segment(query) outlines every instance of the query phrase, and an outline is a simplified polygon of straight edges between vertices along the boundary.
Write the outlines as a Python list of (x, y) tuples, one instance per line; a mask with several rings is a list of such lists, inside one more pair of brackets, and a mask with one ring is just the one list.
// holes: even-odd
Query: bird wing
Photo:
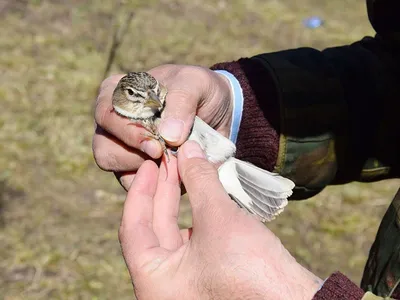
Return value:
[(269, 172), (247, 162), (242, 161), (232, 157), (219, 167), (218, 171), (220, 180), (227, 192), (238, 205), (251, 213), (256, 215), (263, 222), (272, 220), (283, 211), (288, 202), (287, 198), (292, 195), (292, 190), (295, 185), (292, 181), (277, 174)]
[(236, 151), (236, 147), (234, 143), (215, 130), (206, 123), (203, 120), (196, 116), (194, 122), (191, 133), (188, 139), (198, 142), (204, 151), (208, 160), (211, 162), (216, 164), (225, 162), (226, 160), (234, 155)]
[(292, 181), (277, 174), (269, 172), (250, 163), (234, 158), (236, 147), (232, 141), (219, 133), (198, 117), (196, 115), (189, 139), (198, 142), (204, 151), (208, 160), (214, 164), (222, 163), (218, 170), (219, 178), (227, 192), (238, 205), (259, 218), (263, 222), (272, 220), (283, 211), (288, 202), (287, 198), (291, 196), (294, 185)]

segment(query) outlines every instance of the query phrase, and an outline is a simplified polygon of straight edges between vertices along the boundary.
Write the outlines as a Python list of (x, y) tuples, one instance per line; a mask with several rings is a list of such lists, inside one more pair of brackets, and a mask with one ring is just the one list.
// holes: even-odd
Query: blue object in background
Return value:
[(307, 18), (303, 22), (304, 26), (308, 28), (312, 28), (312, 29), (320, 27), (322, 24), (323, 26), (323, 20), (320, 18), (315, 16)]

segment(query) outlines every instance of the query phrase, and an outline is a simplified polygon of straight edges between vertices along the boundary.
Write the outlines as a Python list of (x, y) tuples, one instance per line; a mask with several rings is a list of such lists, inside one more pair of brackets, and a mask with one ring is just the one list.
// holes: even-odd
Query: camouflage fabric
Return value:
[(390, 299), (394, 300), (393, 298), (385, 297), (383, 297), (377, 296), (370, 292), (367, 292), (363, 297), (361, 300), (381, 300), (385, 299), (386, 300), (390, 300)]
[(298, 138), (281, 136), (279, 149), (278, 160), (275, 171), (293, 180), (296, 184), (297, 193), (301, 192), (311, 194), (316, 194), (326, 186), (332, 182), (336, 174), (337, 168), (335, 151), (334, 150), (334, 138), (329, 134), (325, 134), (314, 137)]
[(388, 209), (382, 221), (375, 240), (371, 248), (368, 260), (366, 264), (361, 284), (361, 287), (366, 291), (370, 291), (377, 295), (384, 296), (389, 296), (400, 297), (400, 221), (400, 188)]
[(364, 181), (373, 181), (375, 178), (388, 175), (390, 171), (390, 167), (383, 164), (383, 163), (376, 159), (372, 158), (369, 158), (365, 164), (361, 173), (361, 180)]
[[(326, 186), (334, 182), (337, 170), (337, 159), (335, 151), (335, 138), (329, 133), (317, 136), (300, 138), (280, 136), (280, 144), (277, 164), (274, 171), (279, 173), (287, 177), (296, 182), (295, 192), (297, 197), (301, 199), (312, 196), (320, 192)], [(358, 179), (361, 181), (372, 181), (388, 177), (391, 168), (373, 158), (371, 158), (366, 161)]]

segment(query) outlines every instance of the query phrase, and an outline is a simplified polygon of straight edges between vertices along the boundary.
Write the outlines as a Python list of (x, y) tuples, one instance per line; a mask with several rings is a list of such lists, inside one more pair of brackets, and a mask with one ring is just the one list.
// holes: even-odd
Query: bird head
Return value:
[(152, 117), (163, 110), (165, 102), (165, 94), (162, 93), (162, 87), (154, 77), (145, 72), (130, 72), (120, 80), (113, 94), (113, 108), (121, 115), (134, 119), (146, 119)]

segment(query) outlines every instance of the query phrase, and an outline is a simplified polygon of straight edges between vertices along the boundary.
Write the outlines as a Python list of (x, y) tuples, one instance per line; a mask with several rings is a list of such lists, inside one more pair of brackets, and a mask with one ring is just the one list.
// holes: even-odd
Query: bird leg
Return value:
[(158, 134), (149, 133), (145, 133), (141, 135), (145, 135), (143, 136), (159, 141), (162, 147), (162, 149), (167, 158), (168, 163), (170, 160), (167, 147), (166, 146), (165, 140)]
[(144, 121), (142, 125), (149, 131), (148, 133), (144, 133), (143, 135), (149, 138), (154, 139), (160, 142), (163, 151), (167, 158), (167, 160), (168, 164), (170, 160), (168, 150), (166, 146), (166, 143), (162, 136), (159, 134), (157, 129), (154, 123), (150, 123), (145, 122)]

